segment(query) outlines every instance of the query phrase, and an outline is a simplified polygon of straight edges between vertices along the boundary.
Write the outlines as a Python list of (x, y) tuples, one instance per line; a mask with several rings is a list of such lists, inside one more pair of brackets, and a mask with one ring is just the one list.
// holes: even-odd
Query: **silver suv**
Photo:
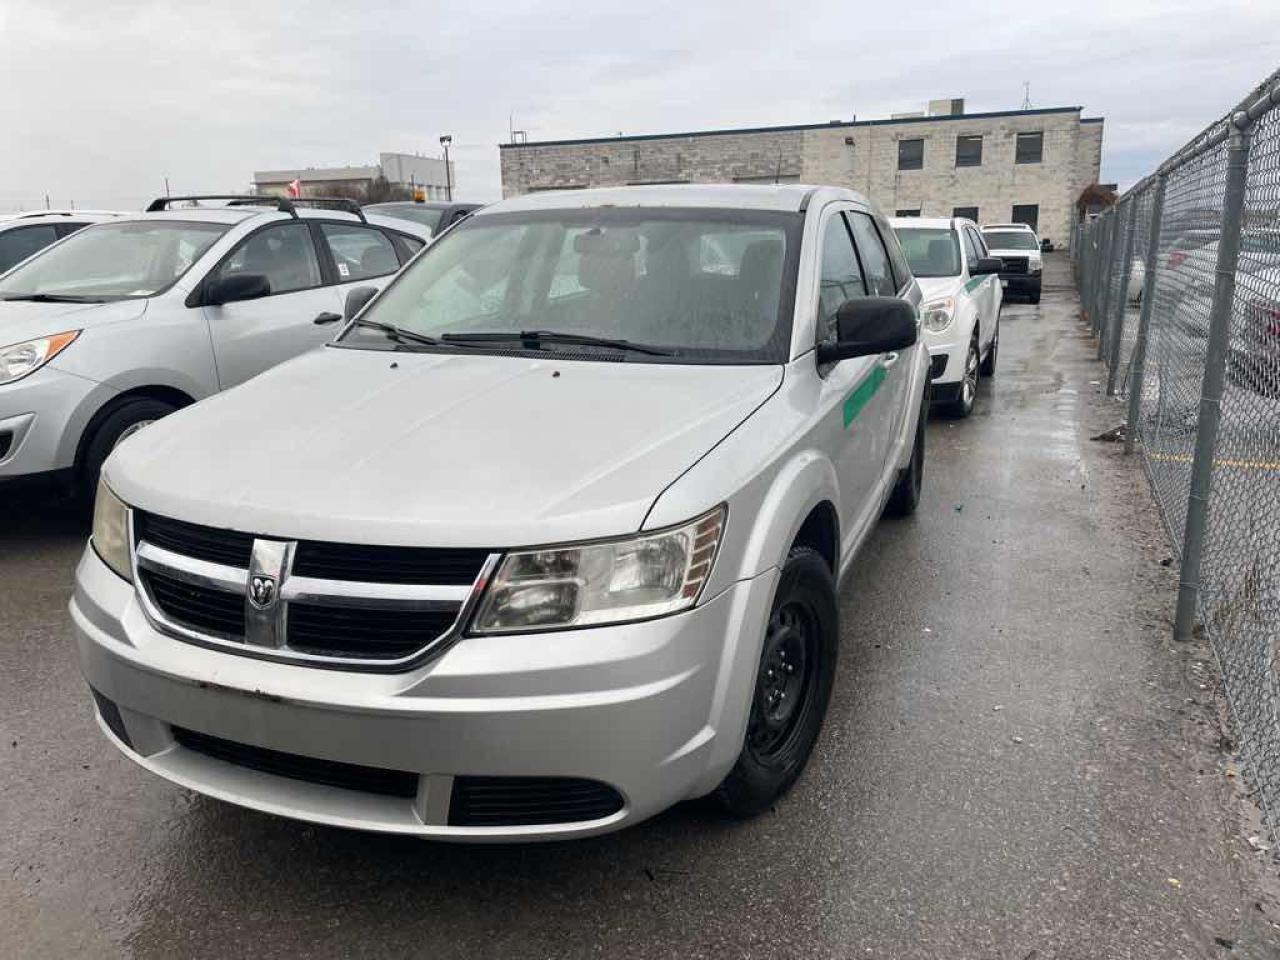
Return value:
[(837, 583), (884, 508), (911, 513), (921, 492), (929, 364), (918, 334), (919, 291), (889, 225), (862, 197), (843, 189), (790, 186), (634, 187), (526, 196), (487, 206), (444, 234), (363, 310), (332, 344), (159, 423), (120, 445), (106, 464), (71, 609), (80, 659), (106, 736), (138, 764), (181, 785), (251, 808), (344, 827), (469, 840), (565, 837), (620, 829), (684, 799), (713, 793), (738, 816), (766, 810), (798, 777), (816, 740), (832, 688), (839, 639)]
[[(333, 337), (347, 291), (356, 285), (385, 283), (432, 236), (428, 228), (409, 221), (365, 216), (353, 202), (341, 201), (353, 211), (302, 209), (298, 203), (273, 198), (205, 197), (158, 199), (147, 212), (89, 226), (47, 247), (0, 277), (0, 479), (63, 471), (91, 493), (102, 461), (120, 439), (173, 411), (240, 382)], [(231, 201), (232, 206), (173, 206)]]

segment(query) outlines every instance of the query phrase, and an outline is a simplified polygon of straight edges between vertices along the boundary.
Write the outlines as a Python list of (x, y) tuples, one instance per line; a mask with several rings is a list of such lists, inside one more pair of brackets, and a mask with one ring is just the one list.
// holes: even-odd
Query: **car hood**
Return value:
[(957, 295), (963, 284), (963, 277), (957, 276), (950, 276), (946, 277), (926, 278), (916, 278), (921, 290), (923, 301), (931, 301)]
[[(782, 380), (782, 366), (694, 366), (533, 358), (517, 356), (391, 352), (330, 348), (304, 355), (229, 391), (159, 421), (120, 445), (104, 468), (107, 481), (126, 502), (145, 510), (196, 523), (288, 538), (405, 545), (509, 547), (616, 535), (638, 530), (657, 495), (776, 392)], [(720, 499), (709, 492), (708, 508)]]
[(24, 301), (0, 301), (0, 347), (71, 330), (83, 330), (109, 323), (134, 319), (144, 313), (147, 307), (147, 299), (130, 299), (96, 303), (47, 303)]

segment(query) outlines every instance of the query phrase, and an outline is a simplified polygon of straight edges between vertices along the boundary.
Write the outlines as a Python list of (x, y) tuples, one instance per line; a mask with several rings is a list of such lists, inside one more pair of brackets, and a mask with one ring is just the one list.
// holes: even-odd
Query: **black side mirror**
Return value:
[(817, 350), (818, 363), (833, 363), (841, 360), (884, 353), (908, 347), (916, 343), (918, 338), (918, 326), (916, 308), (898, 297), (865, 297), (845, 301), (837, 311), (837, 341), (819, 344)]
[(970, 274), (974, 276), (989, 274), (998, 274), (1003, 266), (1001, 259), (996, 257), (980, 257), (976, 265), (970, 270)]
[(224, 275), (213, 281), (206, 289), (205, 302), (211, 305), (216, 305), (259, 298), (270, 295), (271, 289), (269, 278), (262, 274), (243, 273)]
[(344, 323), (353, 319), (378, 292), (377, 287), (367, 286), (362, 286), (350, 290), (346, 296), (344, 304), (343, 319)]

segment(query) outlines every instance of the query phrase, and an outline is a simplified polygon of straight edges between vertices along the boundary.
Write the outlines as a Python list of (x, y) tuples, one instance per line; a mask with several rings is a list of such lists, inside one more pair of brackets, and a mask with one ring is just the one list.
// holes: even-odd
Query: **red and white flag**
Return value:
[(288, 195), (293, 198), (299, 198), (301, 193), (301, 183), (299, 179), (295, 179), (288, 184)]

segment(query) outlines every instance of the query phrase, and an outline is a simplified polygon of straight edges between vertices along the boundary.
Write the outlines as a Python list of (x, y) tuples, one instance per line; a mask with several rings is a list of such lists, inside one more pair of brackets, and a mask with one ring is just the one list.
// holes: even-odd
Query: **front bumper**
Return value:
[[(70, 608), (81, 667), (90, 687), (119, 711), (99, 708), (99, 725), (118, 748), (150, 771), (199, 792), (256, 810), (340, 827), (459, 840), (527, 840), (589, 835), (619, 829), (714, 788), (733, 765), (742, 744), (759, 649), (776, 581), (776, 569), (739, 583), (687, 613), (641, 623), (545, 634), (465, 638), (433, 661), (401, 674), (357, 673), (262, 661), (192, 645), (159, 632), (146, 618), (132, 586), (107, 569), (90, 546), (81, 561)], [(609, 785), (624, 798), (620, 811), (596, 820), (477, 827), (451, 825), (449, 806), (454, 777), (581, 777)], [(393, 797), (267, 772), (186, 748), (175, 740), (174, 727), (239, 744), (309, 758), (417, 775), (416, 796)]]
[(1039, 293), (1042, 287), (1042, 274), (1002, 273), (999, 276), (1002, 285), (1008, 293), (1016, 295), (1023, 295)]
[(115, 392), (96, 382), (46, 366), (18, 381), (0, 386), (0, 479), (50, 472), (72, 466), (80, 433), (87, 420), (87, 411), (109, 398)]

